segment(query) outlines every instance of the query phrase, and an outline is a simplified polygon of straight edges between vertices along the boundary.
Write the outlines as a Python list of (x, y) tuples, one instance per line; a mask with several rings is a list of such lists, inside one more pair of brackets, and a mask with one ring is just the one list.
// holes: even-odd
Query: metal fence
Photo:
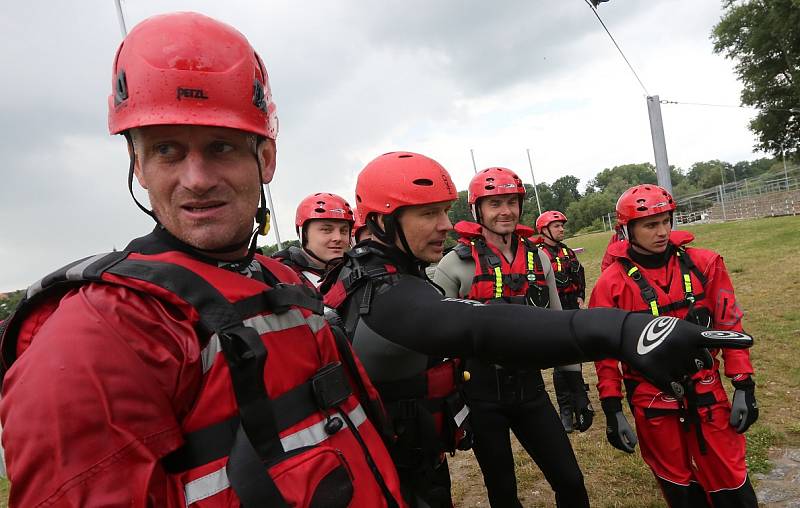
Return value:
[[(778, 174), (773, 173), (749, 179), (736, 180), (689, 195), (676, 196), (677, 209), (674, 216), (677, 224), (732, 220), (800, 214), (800, 167), (793, 166)], [(601, 217), (605, 231), (612, 229), (616, 219), (615, 213), (609, 213)]]

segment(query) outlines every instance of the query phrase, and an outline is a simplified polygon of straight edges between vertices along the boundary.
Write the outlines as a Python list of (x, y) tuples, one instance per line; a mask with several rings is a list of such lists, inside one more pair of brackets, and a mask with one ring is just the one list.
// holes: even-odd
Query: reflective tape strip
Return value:
[[(90, 265), (101, 258), (105, 257), (109, 253), (102, 253), (89, 257), (69, 268), (65, 273), (66, 280), (78, 280), (82, 279), (84, 270)], [(43, 279), (40, 279), (28, 288), (26, 294), (26, 298), (29, 299), (43, 290)]]
[[(202, 477), (187, 483), (184, 487), (185, 498), (187, 507), (192, 504), (212, 496), (230, 487), (230, 483), (224, 465), (223, 467)], [(317, 445), (331, 437), (324, 429), (326, 421), (324, 420), (280, 439), (283, 448), (286, 453), (304, 447)], [(368, 419), (362, 407), (359, 405), (349, 412), (348, 417), (357, 428)], [(464, 412), (463, 408), (456, 418)], [(349, 425), (343, 421), (345, 428)], [(467, 414), (469, 409), (465, 407)]]
[[(282, 445), (285, 452), (289, 452), (296, 449), (307, 446), (312, 446), (320, 443), (331, 437), (324, 429), (326, 421), (322, 421), (300, 430), (294, 433), (281, 438)], [(360, 404), (347, 414), (355, 427), (359, 427), (367, 418), (366, 414)], [(348, 423), (343, 422), (346, 428)]]
[[(314, 314), (305, 318), (300, 310), (296, 309), (291, 309), (284, 313), (276, 314), (260, 315), (244, 320), (243, 325), (254, 328), (260, 335), (270, 332), (277, 332), (300, 326), (306, 325), (315, 333), (322, 329), (326, 323), (324, 317)], [(221, 347), (218, 335), (214, 333), (208, 343), (201, 353), (201, 357), (203, 373), (206, 373), (212, 366), (217, 354), (221, 351)]]
[(652, 301), (650, 302), (651, 312), (653, 316), (659, 316), (659, 311), (657, 301)]
[(561, 258), (558, 256), (556, 256), (557, 267), (557, 271), (560, 272), (562, 271)]
[(692, 287), (691, 278), (689, 274), (684, 274), (683, 276), (684, 280), (685, 292), (688, 293), (692, 293)]
[(502, 273), (500, 267), (494, 267), (495, 277), (495, 298), (498, 298), (502, 296), (503, 288), (502, 277)]
[(470, 411), (468, 406), (465, 404), (461, 410), (454, 416), (454, 420), (456, 423), (456, 425), (460, 427), (463, 422), (469, 414)]
[(638, 268), (634, 266), (628, 270), (627, 275), (630, 276), (637, 271), (638, 271)]
[(187, 483), (184, 487), (185, 499), (187, 507), (192, 504), (212, 496), (230, 487), (230, 483), (224, 465), (222, 468), (197, 479)]
[(527, 262), (528, 266), (527, 267), (529, 272), (533, 272), (534, 270), (534, 261), (533, 257), (534, 253), (530, 251), (528, 251), (527, 256)]

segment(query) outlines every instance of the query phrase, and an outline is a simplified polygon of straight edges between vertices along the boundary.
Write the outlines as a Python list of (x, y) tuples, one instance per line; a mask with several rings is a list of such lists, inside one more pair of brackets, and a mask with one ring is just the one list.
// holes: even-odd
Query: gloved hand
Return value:
[(626, 453), (633, 453), (636, 445), (638, 441), (635, 433), (629, 424), (622, 410), (621, 398), (615, 397), (610, 397), (601, 400), (601, 405), (606, 418), (607, 425), (606, 430), (607, 439), (612, 446)]
[(742, 349), (752, 346), (753, 340), (751, 336), (740, 332), (711, 330), (673, 317), (655, 317), (641, 313), (629, 313), (622, 318), (617, 309), (597, 309), (575, 312), (572, 323), (575, 335), (584, 352), (599, 358), (603, 354), (621, 360), (644, 375), (650, 382), (682, 399), (686, 391), (681, 383), (698, 370), (709, 368), (713, 365), (711, 356), (705, 348), (727, 348)]
[(588, 396), (588, 385), (586, 385), (580, 371), (562, 370), (561, 373), (565, 380), (570, 390), (573, 402), (575, 419), (574, 420), (574, 428), (583, 433), (590, 428), (593, 421), (594, 411)]
[(733, 377), (732, 383), (735, 389), (733, 397), (730, 420), (730, 425), (735, 428), (737, 433), (744, 433), (758, 419), (759, 413), (758, 405), (754, 395), (755, 385), (754, 381), (750, 375), (744, 374)]

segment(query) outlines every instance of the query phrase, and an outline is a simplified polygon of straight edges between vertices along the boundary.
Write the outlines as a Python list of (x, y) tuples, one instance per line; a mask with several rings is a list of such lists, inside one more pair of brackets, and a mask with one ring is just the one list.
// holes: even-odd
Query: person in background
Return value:
[[(564, 244), (566, 217), (561, 211), (545, 211), (536, 219), (536, 228), (539, 234), (537, 245), (546, 256), (553, 269), (562, 310), (570, 310), (585, 308), (585, 290), (586, 286), (584, 270), (574, 250)], [(576, 428), (582, 432), (589, 428), (593, 420), (594, 412), (587, 395), (588, 385), (584, 383), (581, 371), (579, 383), (574, 380), (565, 378), (563, 370), (553, 369), (553, 382), (562, 423), (566, 431), (570, 433)]]
[[(470, 422), (474, 435), (473, 449), (482, 472), (491, 507), (522, 507), (517, 495), (515, 464), (509, 434), (511, 430), (550, 483), (558, 506), (571, 507), (590, 506), (581, 471), (569, 441), (546, 391), (541, 370), (503, 366), (472, 359), (465, 364), (471, 379), (463, 388), (470, 410)], [(478, 172), (469, 183), (468, 200), (475, 222), (461, 221), (454, 226), (460, 241), (437, 265), (433, 281), (443, 289), (446, 296), (493, 304), (525, 305), (562, 310), (549, 257), (528, 240), (534, 230), (518, 223), (522, 215), (525, 189), (518, 175), (508, 168), (492, 167)], [(576, 389), (585, 394), (579, 365), (555, 367), (554, 371), (565, 371), (563, 379), (572, 381)]]
[(351, 230), (354, 223), (354, 215), (351, 207), (342, 197), (329, 193), (315, 193), (304, 198), (297, 207), (295, 220), (296, 230), (301, 243), (300, 247), (291, 246), (271, 256), (280, 261), (296, 272), (304, 284), (315, 290), (319, 285), (327, 267), (332, 261), (341, 258), (350, 245)]

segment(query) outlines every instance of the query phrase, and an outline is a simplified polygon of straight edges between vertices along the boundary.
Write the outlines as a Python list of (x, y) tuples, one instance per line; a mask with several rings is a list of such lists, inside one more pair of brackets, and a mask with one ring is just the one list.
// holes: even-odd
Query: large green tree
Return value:
[(800, 152), (800, 0), (723, 0), (724, 15), (713, 31), (714, 50), (736, 61), (736, 71), (743, 85), (741, 99), (743, 104), (758, 108), (759, 112), (750, 123), (750, 129), (759, 137), (755, 148), (779, 155), (784, 148), (787, 155), (796, 158)]

